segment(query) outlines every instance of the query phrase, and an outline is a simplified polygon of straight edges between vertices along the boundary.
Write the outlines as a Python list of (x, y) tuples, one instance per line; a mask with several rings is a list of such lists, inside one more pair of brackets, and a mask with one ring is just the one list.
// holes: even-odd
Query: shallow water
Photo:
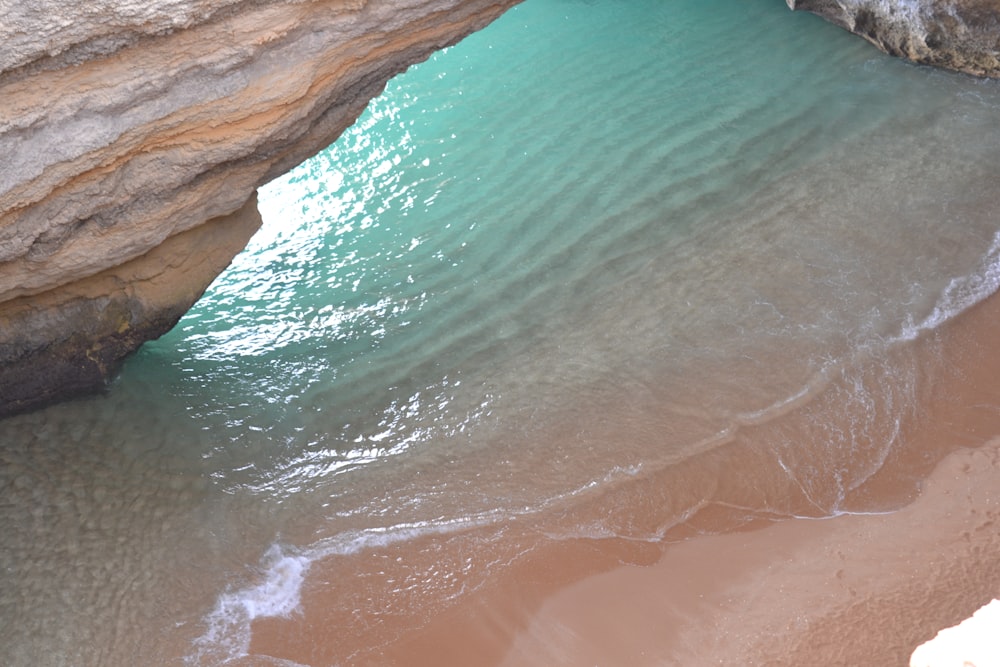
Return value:
[(772, 1), (528, 0), (488, 29), (401, 75), (334, 146), (260, 191), (264, 228), (177, 328), (136, 355), (107, 394), (0, 422), (0, 663), (16, 665), (214, 664), (252, 652), (251, 620), (287, 614), (337, 631), (316, 648), (310, 635), (287, 638), (311, 664), (363, 664), (369, 648), (393, 641), (390, 622), (433, 615), (507, 570), (541, 542), (612, 536), (651, 541), (730, 527), (758, 518), (884, 510), (891, 500), (852, 496), (907, 440), (936, 381), (947, 375), (938, 328), (1000, 287), (1000, 227), (993, 194), (1000, 170), (1000, 87), (895, 61), (828, 24)]

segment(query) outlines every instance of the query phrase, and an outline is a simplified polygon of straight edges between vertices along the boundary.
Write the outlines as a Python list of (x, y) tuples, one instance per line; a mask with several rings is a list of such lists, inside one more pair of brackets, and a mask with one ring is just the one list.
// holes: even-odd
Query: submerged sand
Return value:
[(896, 513), (882, 515), (850, 515), (822, 521), (787, 520), (756, 531), (698, 538), (670, 547), (658, 563), (647, 567), (626, 566), (585, 580), (550, 597), (516, 636), (502, 666), (554, 665), (905, 665), (916, 646), (934, 636), (939, 629), (957, 623), (1000, 591), (1000, 439), (978, 449), (966, 449), (949, 455), (927, 480), (919, 499)]
[[(470, 605), (411, 634), (391, 656), (396, 664), (497, 664), (505, 667), (623, 665), (906, 665), (914, 649), (944, 628), (958, 623), (1000, 593), (1000, 393), (1000, 356), (995, 353), (1000, 321), (1000, 299), (996, 295), (954, 321), (947, 332), (950, 360), (961, 370), (954, 385), (939, 387), (926, 411), (932, 418), (915, 450), (914, 460), (897, 462), (897, 472), (878, 481), (867, 491), (870, 500), (901, 495), (899, 469), (929, 470), (916, 498), (896, 512), (876, 514), (848, 514), (823, 520), (795, 519), (728, 534), (701, 536), (665, 546), (655, 565), (623, 565), (585, 578), (547, 595), (510, 591)], [(582, 570), (581, 562), (566, 561), (566, 570)], [(576, 556), (594, 561), (594, 553), (581, 549)]]
[[(756, 530), (696, 538), (665, 548), (662, 558), (653, 566), (626, 566), (589, 578), (550, 596), (517, 632), (501, 666), (558, 665), (907, 665), (912, 651), (943, 628), (957, 624), (1000, 593), (1000, 405), (1000, 361), (995, 351), (1000, 322), (1000, 302), (996, 295), (954, 322), (948, 334), (952, 360), (962, 369), (959, 382), (939, 393), (949, 398), (925, 407), (935, 418), (925, 437), (938, 441), (938, 452), (948, 452), (922, 483), (917, 499), (892, 514), (844, 515), (831, 519), (782, 521)], [(884, 480), (875, 494), (892, 493), (892, 480)], [(921, 442), (922, 457), (934, 457), (934, 449)], [(952, 450), (958, 444), (974, 444), (977, 437), (986, 444)]]
[(624, 565), (583, 579), (548, 596), (534, 609), (531, 593), (509, 591), (434, 621), (383, 656), (392, 664), (425, 665), (501, 665), (505, 667), (693, 665), (907, 665), (912, 651), (943, 628), (959, 622), (1000, 592), (1000, 438), (978, 448), (949, 453), (926, 481), (917, 500), (895, 513), (875, 515), (845, 515), (833, 519), (781, 521), (760, 529), (691, 539), (665, 548), (662, 557), (653, 565)]
[[(456, 597), (451, 607), (418, 613), (386, 614), (357, 637), (341, 631), (350, 621), (328, 611), (343, 607), (344, 595), (372, 595), (366, 581), (337, 579), (336, 564), (316, 564), (311, 575), (327, 582), (303, 593), (303, 610), (289, 618), (255, 621), (250, 656), (243, 664), (273, 664), (271, 657), (303, 664), (329, 664), (350, 651), (352, 665), (554, 667), (676, 665), (907, 665), (913, 649), (1000, 594), (1000, 356), (995, 353), (1000, 321), (1000, 299), (995, 295), (929, 335), (940, 336), (942, 359), (954, 372), (936, 377), (905, 444), (875, 477), (847, 501), (860, 512), (823, 519), (760, 520), (734, 531), (731, 525), (699, 523), (687, 538), (663, 544), (617, 538), (536, 540), (527, 555), (498, 572), (490, 584)], [(457, 542), (441, 536), (435, 546), (443, 557)], [(399, 553), (384, 553), (386, 562), (407, 557), (412, 545), (402, 545)], [(372, 554), (372, 576), (378, 579), (379, 560)], [(896, 511), (872, 513), (873, 508), (891, 507)]]

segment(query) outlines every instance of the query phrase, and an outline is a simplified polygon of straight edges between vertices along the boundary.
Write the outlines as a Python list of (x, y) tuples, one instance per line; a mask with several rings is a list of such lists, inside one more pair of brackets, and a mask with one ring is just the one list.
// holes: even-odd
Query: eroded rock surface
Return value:
[(0, 416), (101, 386), (130, 351), (167, 331), (245, 244), (259, 223), (253, 198), (255, 189), (331, 143), (398, 72), (490, 22), (519, 0), (97, 0), (71, 3), (60, 0), (0, 0), (0, 287)]
[(786, 0), (789, 8), (813, 12), (863, 37), (887, 53), (904, 57), (920, 63), (938, 66), (980, 76), (1000, 77), (1000, 0)]
[[(358, 115), (393, 75), (490, 22), (518, 0), (0, 0), (0, 331), (0, 416), (101, 386), (131, 350), (168, 330), (245, 243), (258, 223), (251, 199), (255, 189), (331, 143)], [(793, 9), (811, 10), (861, 35), (893, 54), (978, 74), (998, 74), (998, 0), (786, 0)]]

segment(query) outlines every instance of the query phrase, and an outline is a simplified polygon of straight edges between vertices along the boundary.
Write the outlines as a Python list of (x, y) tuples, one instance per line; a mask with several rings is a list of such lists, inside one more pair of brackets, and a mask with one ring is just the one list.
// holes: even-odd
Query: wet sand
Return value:
[(625, 567), (585, 580), (550, 597), (517, 635), (501, 666), (563, 665), (906, 665), (913, 649), (945, 627), (956, 624), (1000, 592), (1000, 440), (981, 448), (952, 453), (931, 475), (917, 501), (889, 515), (852, 515), (824, 521), (790, 520), (755, 531), (693, 539), (668, 549), (656, 566)]
[[(527, 550), (485, 586), (459, 597), (450, 608), (384, 616), (359, 637), (337, 631), (351, 623), (323, 613), (345, 594), (365, 595), (365, 581), (336, 581), (336, 563), (312, 573), (327, 583), (303, 594), (303, 613), (289, 619), (268, 619), (255, 623), (249, 665), (272, 664), (268, 655), (302, 664), (332, 664), (349, 650), (356, 665), (500, 665), (504, 667), (622, 665), (906, 665), (913, 650), (940, 630), (961, 621), (1000, 592), (1000, 356), (995, 351), (1000, 322), (1000, 298), (994, 296), (930, 335), (941, 338), (934, 347), (951, 372), (933, 379), (916, 426), (908, 433), (905, 453), (892, 456), (881, 472), (847, 499), (855, 509), (901, 507), (889, 513), (848, 514), (825, 519), (758, 520), (737, 530), (702, 519), (686, 539), (660, 544), (619, 539), (547, 540), (528, 532), (512, 541)], [(453, 548), (455, 538), (439, 537), (441, 554)], [(383, 563), (407, 556), (404, 547), (400, 554), (382, 554)]]
[(900, 457), (863, 491), (867, 504), (908, 494), (908, 476), (927, 474), (916, 499), (894, 513), (844, 515), (826, 520), (788, 520), (729, 534), (701, 536), (666, 546), (655, 565), (626, 565), (586, 578), (546, 597), (538, 609), (531, 609), (530, 596), (513, 596), (492, 608), (466, 609), (417, 633), (396, 656), (410, 664), (497, 664), (505, 667), (611, 665), (907, 665), (911, 651), (942, 629), (961, 621), (1000, 592), (1000, 437), (1000, 355), (995, 353), (1000, 321), (1000, 299), (996, 295), (946, 326), (948, 361), (961, 371), (934, 389), (925, 428), (909, 461)]

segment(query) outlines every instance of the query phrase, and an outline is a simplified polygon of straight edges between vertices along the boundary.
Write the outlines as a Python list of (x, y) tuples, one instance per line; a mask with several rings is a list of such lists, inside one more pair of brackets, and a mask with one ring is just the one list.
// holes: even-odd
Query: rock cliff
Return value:
[[(393, 75), (490, 22), (518, 0), (0, 0), (0, 327), (0, 417), (104, 385), (131, 351), (168, 330), (245, 244), (260, 222), (253, 199), (256, 188), (333, 142)], [(998, 0), (786, 0), (793, 9), (811, 10), (861, 35), (890, 52), (968, 72), (993, 75), (998, 72)]]
[(487, 24), (519, 0), (93, 0), (71, 3), (60, 0), (0, 0), (0, 240), (0, 416), (103, 386), (131, 350), (168, 330), (246, 243), (260, 223), (254, 200), (255, 189), (331, 143), (396, 73)]
[(1000, 0), (785, 0), (790, 8), (813, 12), (866, 39), (887, 53), (907, 58), (916, 62), (942, 67), (980, 76), (1000, 77)]

